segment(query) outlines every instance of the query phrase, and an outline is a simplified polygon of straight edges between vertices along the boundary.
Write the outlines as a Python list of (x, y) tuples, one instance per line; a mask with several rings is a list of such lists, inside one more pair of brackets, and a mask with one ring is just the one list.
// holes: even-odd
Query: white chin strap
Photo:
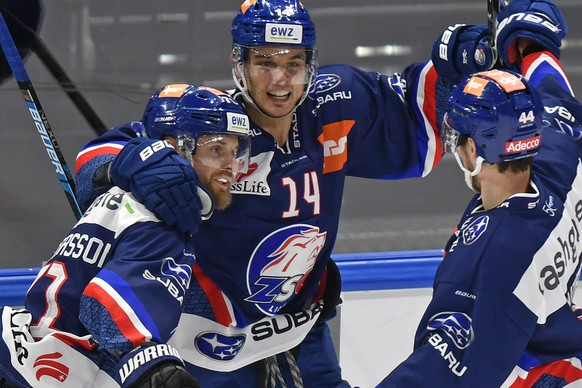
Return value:
[(474, 187), (472, 182), (472, 178), (480, 173), (484, 159), (480, 156), (477, 157), (475, 170), (471, 171), (464, 166), (458, 153), (459, 152), (454, 152), (455, 158), (460, 168), (464, 173), (464, 177), (466, 185), (474, 192), (478, 193), (479, 191)]

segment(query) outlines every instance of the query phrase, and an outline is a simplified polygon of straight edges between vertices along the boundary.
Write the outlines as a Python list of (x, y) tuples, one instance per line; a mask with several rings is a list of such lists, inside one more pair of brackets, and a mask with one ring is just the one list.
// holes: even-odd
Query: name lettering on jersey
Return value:
[(270, 43), (298, 44), (302, 43), (303, 32), (303, 28), (301, 25), (283, 24), (271, 23), (267, 23), (265, 27), (265, 42)]
[(324, 164), (323, 173), (325, 174), (340, 171), (348, 160), (348, 144), (347, 139), (348, 135), (355, 124), (355, 120), (344, 120), (337, 122), (324, 125), (322, 126), (323, 132), (318, 138), (319, 142), (323, 145), (324, 151)]
[(141, 366), (151, 361), (161, 357), (175, 357), (180, 358), (178, 352), (172, 347), (166, 344), (158, 344), (154, 346), (150, 346), (139, 351), (125, 362), (119, 370), (119, 376), (122, 383), (136, 370)]
[(272, 151), (259, 154), (251, 158), (248, 172), (245, 174), (238, 175), (235, 182), (231, 185), (231, 194), (246, 194), (264, 196), (271, 196), (271, 190), (267, 180), (268, 175), (271, 171), (271, 167), (270, 165), (274, 155)]
[(580, 223), (582, 220), (582, 200), (577, 202), (574, 208), (575, 212), (575, 218), (569, 218), (569, 225), (566, 229), (565, 233), (559, 235), (554, 239), (559, 249), (554, 253), (552, 262), (541, 269), (539, 274), (540, 282), (540, 291), (543, 295), (547, 291), (551, 291), (557, 288), (562, 282), (569, 279), (563, 275), (572, 272), (566, 270), (570, 267), (576, 267), (580, 254), (578, 250), (580, 242)]
[(257, 308), (267, 315), (275, 314), (288, 303), (291, 298), (299, 292), (314, 266), (318, 256), (325, 244), (327, 232), (320, 232), (318, 227), (297, 224), (277, 230), (266, 237), (259, 243), (252, 256), (247, 269), (247, 286), (250, 296), (243, 300), (254, 304)]
[(448, 351), (448, 345), (438, 333), (434, 333), (429, 337), (428, 342), (434, 349), (438, 351), (443, 359), (448, 362), (448, 368), (457, 376), (461, 377), (468, 370), (467, 366), (461, 366), (461, 362), (457, 360), (452, 351)]
[(95, 265), (99, 268), (102, 268), (109, 253), (112, 247), (111, 243), (106, 242), (94, 236), (82, 233), (71, 233), (61, 242), (51, 259), (57, 256), (68, 257), (74, 259), (81, 259), (85, 262), (91, 265)]

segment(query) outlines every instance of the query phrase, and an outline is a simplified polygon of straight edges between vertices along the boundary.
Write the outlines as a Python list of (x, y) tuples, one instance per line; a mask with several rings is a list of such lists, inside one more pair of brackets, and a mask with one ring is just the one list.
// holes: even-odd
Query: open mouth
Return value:
[(289, 91), (270, 91), (272, 92), (267, 92), (267, 95), (271, 98), (278, 100), (285, 100), (290, 98), (291, 94), (291, 92)]
[(217, 183), (219, 187), (228, 189), (232, 183), (233, 179), (230, 175), (229, 177), (222, 175), (224, 176), (221, 176), (217, 177), (213, 180)]

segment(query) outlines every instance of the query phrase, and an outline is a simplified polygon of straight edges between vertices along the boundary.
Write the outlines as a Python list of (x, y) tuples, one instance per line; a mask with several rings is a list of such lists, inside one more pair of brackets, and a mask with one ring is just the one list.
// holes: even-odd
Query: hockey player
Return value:
[[(1, 315), (2, 341), (0, 348), (0, 375), (4, 380), (0, 386), (67, 387), (199, 387), (197, 380), (183, 368), (184, 364), (175, 348), (167, 344), (176, 329), (190, 282), (195, 258), (191, 236), (163, 223), (130, 194), (116, 186), (96, 199), (40, 271), (25, 297), (25, 309), (4, 308)], [(141, 151), (141, 158), (148, 159), (170, 157), (184, 170), (194, 167), (204, 214), (227, 207), (231, 201), (230, 186), (236, 173), (245, 173), (248, 166), (249, 119), (240, 106), (225, 93), (208, 88), (174, 84), (165, 86), (152, 97), (145, 110), (143, 126), (133, 122), (133, 128), (142, 127), (143, 135), (157, 140)], [(152, 177), (148, 185), (160, 184), (160, 180)]]
[[(580, 273), (582, 241), (582, 146), (579, 120), (582, 116), (582, 107), (575, 99), (556, 55), (546, 49), (541, 41), (532, 41), (527, 34), (513, 35), (508, 40), (502, 29), (496, 38), (504, 63), (520, 69), (529, 79), (505, 69), (478, 73), (465, 79), (454, 92), (442, 126), (441, 137), (446, 151), (453, 153), (464, 173), (467, 185), (477, 193), (470, 202), (445, 249), (445, 256), (436, 273), (432, 299), (417, 329), (413, 353), (380, 383), (379, 387), (541, 387), (555, 388), (582, 386), (582, 324), (573, 301)], [(499, 13), (500, 26), (511, 24), (511, 9)], [(509, 46), (516, 54), (512, 59), (507, 55)], [(532, 21), (536, 10), (529, 9)], [(550, 9), (544, 1), (546, 15)]]
[[(260, 386), (267, 372), (279, 384), (279, 375), (270, 373), (280, 367), (287, 386), (294, 385), (288, 364), (298, 363), (304, 386), (331, 387), (345, 386), (325, 318), (332, 312), (339, 300), (340, 283), (338, 271), (330, 258), (337, 233), (344, 181), (347, 175), (387, 179), (418, 177), (428, 174), (441, 158), (438, 136), (434, 85), (436, 77), (430, 62), (412, 66), (401, 76), (385, 76), (342, 65), (321, 67), (317, 76), (317, 53), (315, 49), (315, 29), (307, 11), (298, 0), (244, 1), (232, 24), (233, 47), (232, 56), (233, 75), (238, 88), (234, 95), (244, 106), (252, 121), (252, 156), (248, 173), (239, 175), (232, 187), (233, 204), (199, 225), (198, 203), (182, 196), (184, 192), (196, 192), (186, 177), (180, 184), (169, 162), (161, 159), (143, 161), (138, 155), (149, 143), (142, 138), (120, 137), (96, 139), (78, 155), (77, 184), (81, 200), (94, 197), (94, 189), (106, 189), (104, 162), (115, 159), (110, 167), (112, 182), (131, 191), (161, 217), (188, 231), (200, 228), (193, 238), (197, 257), (195, 274), (212, 304), (215, 324), (209, 332), (217, 334), (216, 347), (207, 349), (197, 346), (197, 330), (179, 330), (172, 343), (192, 366), (191, 370), (201, 383), (210, 386), (249, 387)], [(172, 174), (165, 187), (143, 186), (154, 175)], [(240, 342), (240, 349), (225, 359), (223, 351), (228, 344)], [(214, 244), (221, 230), (229, 230), (229, 244)], [(116, 159), (120, 146), (110, 140), (129, 141)]]
[[(211, 386), (247, 387), (262, 384), (265, 364), (271, 372), (275, 366), (273, 356), (286, 350), (285, 354), (277, 356), (288, 386), (292, 384), (288, 367), (296, 358), (305, 386), (345, 387), (325, 320), (339, 300), (340, 282), (337, 269), (330, 258), (337, 232), (343, 187), (346, 175), (390, 180), (428, 175), (441, 157), (437, 124), (440, 120), (439, 103), (435, 98), (436, 73), (430, 62), (409, 66), (402, 75), (386, 76), (343, 65), (317, 67), (314, 26), (305, 8), (296, 0), (244, 1), (232, 24), (233, 48), (232, 54), (233, 76), (238, 87), (234, 94), (244, 105), (251, 119), (252, 155), (249, 173), (238, 176), (233, 188), (233, 205), (201, 224), (198, 203), (182, 193), (195, 191), (187, 179), (180, 180), (167, 160), (143, 161), (137, 156), (148, 142), (120, 135), (116, 140), (129, 143), (119, 152), (120, 144), (99, 138), (79, 154), (77, 166), (77, 186), (81, 198), (90, 198), (113, 182), (130, 190), (157, 214), (184, 230), (200, 229), (193, 239), (197, 254), (197, 274), (212, 304), (217, 333), (217, 347), (205, 350), (195, 346), (195, 330), (176, 344), (185, 360), (196, 366), (191, 369), (200, 381)], [(468, 73), (489, 68), (493, 58), (484, 43), (487, 37), (486, 26), (467, 26), (450, 41), (450, 59), (456, 60), (458, 69)], [(171, 174), (173, 184), (163, 187), (163, 194), (140, 183), (150, 178), (155, 167), (156, 173)], [(239, 351), (222, 360), (224, 346), (243, 339), (252, 344), (253, 353)], [(298, 330), (298, 316), (318, 318), (307, 334)], [(232, 244), (209, 244), (227, 224)], [(278, 318), (289, 322), (284, 331), (272, 326)], [(318, 314), (321, 299), (324, 310)], [(269, 362), (257, 362), (261, 358), (268, 358)]]

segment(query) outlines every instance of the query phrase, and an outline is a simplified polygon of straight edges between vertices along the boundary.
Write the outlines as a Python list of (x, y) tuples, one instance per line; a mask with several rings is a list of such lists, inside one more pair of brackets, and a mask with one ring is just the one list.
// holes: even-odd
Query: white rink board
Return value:
[(338, 355), (344, 378), (354, 387), (368, 388), (373, 387), (411, 353), (413, 344), (414, 333), (424, 311), (429, 302), (432, 293), (432, 289), (399, 289), (391, 290), (353, 292), (342, 293), (343, 302), (339, 312), (339, 322), (330, 322), (335, 337), (339, 325), (340, 334)]
[[(353, 387), (368, 388), (374, 387), (393, 369), (401, 362), (406, 359), (412, 350), (414, 335), (418, 324), (430, 300), (432, 293), (432, 289), (424, 288), (404, 289), (348, 292), (342, 293), (343, 302), (339, 310), (338, 317), (334, 318), (330, 323), (332, 334), (336, 340), (336, 347), (344, 379), (348, 381)], [(582, 305), (582, 291), (579, 286), (575, 298), (575, 304)]]

